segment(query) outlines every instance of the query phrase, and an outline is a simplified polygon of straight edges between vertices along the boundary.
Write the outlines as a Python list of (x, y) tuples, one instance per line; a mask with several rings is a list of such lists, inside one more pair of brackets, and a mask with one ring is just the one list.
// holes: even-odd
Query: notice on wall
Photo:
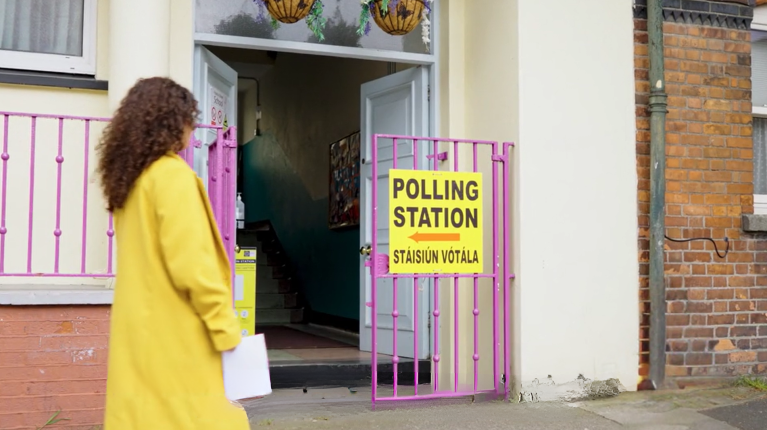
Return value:
[(235, 283), (234, 287), (235, 313), (240, 323), (242, 336), (250, 336), (255, 334), (256, 287), (257, 253), (256, 248), (250, 248), (243, 247), (236, 253), (235, 260)]
[(209, 85), (208, 100), (210, 118), (209, 123), (210, 125), (223, 127), (227, 121), (227, 116), (228, 98), (225, 92), (219, 90), (212, 85)]
[(461, 173), (391, 169), (389, 173), (389, 218), (390, 250), (389, 273), (411, 274), (437, 273), (473, 274), (483, 272), (482, 183), (482, 173)]

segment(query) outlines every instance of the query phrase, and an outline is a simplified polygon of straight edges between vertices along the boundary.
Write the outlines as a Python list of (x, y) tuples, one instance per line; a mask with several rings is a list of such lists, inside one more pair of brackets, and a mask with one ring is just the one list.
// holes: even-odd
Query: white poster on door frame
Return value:
[(223, 127), (225, 122), (227, 122), (228, 116), (227, 108), (228, 104), (227, 95), (212, 85), (208, 85), (208, 99), (209, 105), (208, 109), (209, 121), (209, 125)]

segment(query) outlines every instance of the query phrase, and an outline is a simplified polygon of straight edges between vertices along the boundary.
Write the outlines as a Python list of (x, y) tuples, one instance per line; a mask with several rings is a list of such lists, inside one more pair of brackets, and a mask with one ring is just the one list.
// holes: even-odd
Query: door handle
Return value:
[(372, 251), (372, 249), (370, 245), (367, 245), (360, 248), (360, 254), (364, 256), (370, 256)]
[(240, 247), (238, 244), (235, 244), (235, 249), (234, 247), (235, 253), (239, 253), (241, 248)]

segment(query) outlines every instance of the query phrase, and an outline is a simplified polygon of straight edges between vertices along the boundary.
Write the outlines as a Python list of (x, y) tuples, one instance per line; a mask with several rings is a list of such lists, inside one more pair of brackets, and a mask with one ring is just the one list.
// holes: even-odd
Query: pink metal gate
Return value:
[[(93, 142), (97, 141), (109, 118), (9, 112), (0, 111), (1, 140), (0, 145), (0, 277), (29, 277), (114, 278), (114, 234), (112, 216), (101, 208), (90, 204)], [(214, 213), (233, 268), (235, 239), (236, 163), (236, 127), (230, 127), (225, 131), (216, 126), (198, 125), (198, 129), (215, 129), (217, 138), (209, 145), (209, 179), (208, 190)], [(189, 164), (193, 165), (194, 147), (201, 148), (201, 142), (193, 139), (192, 144), (180, 154)], [(71, 247), (79, 247), (79, 253), (61, 252), (62, 242)], [(55, 167), (55, 175), (42, 176)], [(103, 231), (93, 230), (103, 225)]]
[[(217, 135), (216, 140), (209, 145), (208, 172), (208, 194), (224, 245), (227, 252), (230, 264), (232, 279), (234, 285), (235, 268), (236, 222), (235, 218), (236, 202), (237, 166), (236, 162), (237, 152), (236, 127), (229, 127), (225, 130), (219, 127), (203, 125), (199, 125), (198, 128), (211, 128), (216, 130)], [(234, 294), (231, 299), (234, 307)], [(188, 146), (187, 151), (191, 150)]]
[[(384, 401), (401, 401), (468, 396), (481, 394), (508, 399), (510, 392), (510, 342), (509, 323), (510, 283), (514, 276), (510, 269), (509, 189), (510, 151), (514, 144), (486, 141), (377, 134), (372, 139), (372, 242), (366, 266), (370, 267), (372, 300), (369, 304), (372, 310), (372, 405)], [(380, 242), (378, 221), (379, 199), (389, 197), (378, 193), (379, 144), (383, 141), (390, 142), (392, 167), (419, 170), (418, 146), (429, 148), (426, 158), (431, 161), (422, 170), (460, 172), (459, 154), (464, 147), (472, 153), (471, 172), (489, 173), (492, 179), (492, 273), (467, 274), (389, 274), (389, 256), (378, 251)], [(397, 357), (398, 303), (398, 280), (412, 279), (414, 283), (414, 320), (418, 322), (418, 278), (428, 278), (432, 280), (434, 322), (431, 327), (433, 338), (431, 353), (432, 379), (429, 393), (419, 394), (418, 361), (418, 323), (414, 327), (414, 382), (412, 395), (398, 396), (398, 367), (401, 359)], [(383, 292), (393, 296), (392, 322), (393, 330), (393, 394), (389, 396), (379, 395), (378, 378), (378, 306), (379, 280), (391, 279), (391, 291)], [(464, 318), (473, 318), (474, 341), (472, 354), (462, 357), (459, 350), (459, 337), (461, 312), (459, 304), (459, 279), (473, 280), (473, 307)], [(480, 358), (479, 345), (481, 333), (479, 325), (480, 304), (480, 279), (492, 280), (492, 361)], [(452, 311), (454, 320), (452, 386), (449, 390), (440, 389), (440, 318), (448, 316)], [(454, 309), (441, 313), (439, 297), (440, 281), (453, 281)], [(462, 391), (459, 386), (460, 361), (473, 360), (474, 374), (472, 389)], [(413, 166), (398, 166), (397, 150), (403, 143), (412, 145)], [(480, 389), (479, 383), (480, 367), (492, 366), (493, 389)], [(489, 148), (484, 161), (479, 153), (480, 147)], [(440, 152), (441, 146), (452, 146), (451, 150)], [(489, 169), (481, 169), (480, 163), (490, 163)]]

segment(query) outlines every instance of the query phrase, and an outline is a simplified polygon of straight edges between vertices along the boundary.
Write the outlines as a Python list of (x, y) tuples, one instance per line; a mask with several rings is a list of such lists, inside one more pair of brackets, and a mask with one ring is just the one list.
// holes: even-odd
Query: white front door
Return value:
[[(429, 128), (428, 69), (424, 67), (416, 67), (361, 85), (361, 210), (360, 247), (372, 245), (372, 183), (378, 181), (378, 236), (377, 253), (389, 254), (388, 213), (388, 178), (393, 159), (392, 140), (381, 140), (378, 144), (378, 178), (372, 178), (372, 138), (374, 134), (390, 134), (412, 136), (427, 136)], [(417, 319), (414, 305), (413, 280), (399, 279), (398, 284), (398, 337), (397, 353), (399, 357), (415, 358), (414, 332), (418, 329), (418, 359), (429, 359), (430, 341), (428, 326), (431, 299), (431, 281), (421, 278), (418, 283), (418, 306)], [(391, 279), (379, 279), (377, 285), (377, 352), (390, 355), (393, 350), (393, 288)], [(371, 280), (370, 268), (364, 266), (365, 259), (360, 257), (360, 350), (372, 351), (372, 312), (368, 304), (372, 303)], [(412, 169), (414, 164), (412, 141), (397, 141), (397, 168)], [(431, 153), (427, 144), (419, 143), (417, 163), (420, 169), (425, 167), (425, 155)]]
[[(196, 45), (195, 52), (194, 94), (198, 102), (201, 113), (200, 123), (206, 125), (213, 125), (230, 127), (236, 126), (237, 114), (237, 72), (202, 46)], [(202, 147), (194, 149), (194, 169), (207, 188), (208, 180), (208, 146), (216, 140), (216, 129), (203, 129), (197, 131), (195, 136), (202, 142)]]

